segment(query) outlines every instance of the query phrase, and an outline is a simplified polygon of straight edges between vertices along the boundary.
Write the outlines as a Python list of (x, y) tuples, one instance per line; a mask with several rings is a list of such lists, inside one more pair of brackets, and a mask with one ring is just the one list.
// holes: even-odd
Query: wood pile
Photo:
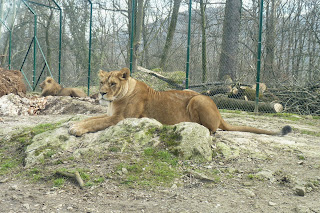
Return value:
[(269, 89), (273, 94), (279, 98), (284, 106), (285, 112), (301, 114), (302, 115), (320, 115), (320, 83), (315, 83), (317, 84), (308, 85), (303, 87), (301, 86), (297, 86), (283, 87), (279, 89)]
[(11, 93), (16, 94), (21, 96), (25, 96), (26, 92), (26, 85), (24, 84), (23, 77), (21, 72), (17, 70), (7, 70), (3, 68), (0, 67), (0, 97)]

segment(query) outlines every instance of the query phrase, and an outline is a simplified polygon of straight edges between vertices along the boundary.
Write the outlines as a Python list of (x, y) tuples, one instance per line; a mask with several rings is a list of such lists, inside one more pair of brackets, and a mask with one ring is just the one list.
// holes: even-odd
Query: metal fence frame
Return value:
[[(28, 0), (21, 0), (24, 4), (34, 16), (34, 35), (26, 54), (22, 64), (20, 70), (24, 76), (30, 88), (34, 91), (38, 84), (41, 76), (46, 66), (47, 67), (51, 76), (53, 76), (47, 62), (44, 54), (37, 38), (37, 14), (28, 3), (50, 8), (52, 9), (59, 10), (60, 14), (60, 20), (59, 43), (59, 65), (58, 82), (61, 83), (61, 58), (62, 50), (61, 46), (62, 40), (62, 10), (58, 3), (54, 0), (52, 0), (56, 7), (51, 6), (35, 2)], [(255, 112), (258, 112), (259, 92), (260, 75), (261, 65), (261, 50), (262, 28), (263, 23), (262, 19), (263, 15), (263, 0), (260, 0), (259, 15), (259, 34), (258, 49), (257, 66), (256, 87)], [(190, 52), (191, 24), (192, 2), (193, 0), (189, 0), (188, 11), (189, 15), (188, 20), (188, 33), (186, 49), (186, 53), (185, 88), (188, 89), (189, 87)], [(88, 43), (89, 47), (88, 60), (87, 90), (88, 96), (90, 92), (91, 70), (91, 61), (92, 39), (92, 13), (93, 15), (92, 0), (87, 0), (90, 5), (90, 16), (89, 35), (89, 39)], [(26, 76), (23, 70), (24, 64), (32, 46), (32, 43), (34, 48), (33, 57), (33, 75), (32, 86)], [(134, 27), (134, 20), (135, 0), (132, 0), (131, 25), (130, 55), (130, 70), (132, 73), (132, 66)], [(38, 47), (45, 62), (45, 64), (36, 82), (36, 65), (37, 47)], [(11, 31), (5, 24), (2, 20), (0, 20), (4, 25), (10, 33), (9, 54), (9, 70), (11, 67)]]

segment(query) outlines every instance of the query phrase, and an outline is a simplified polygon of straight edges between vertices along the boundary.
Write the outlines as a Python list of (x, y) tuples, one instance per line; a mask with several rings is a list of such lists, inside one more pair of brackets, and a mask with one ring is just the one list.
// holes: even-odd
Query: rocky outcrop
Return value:
[(41, 97), (35, 96), (27, 98), (28, 97), (23, 97), (11, 93), (7, 95), (0, 97), (0, 116), (32, 115), (50, 115), (73, 114), (86, 114), (105, 113), (107, 109), (103, 106), (99, 105), (97, 101), (88, 97), (84, 98), (75, 98), (67, 96), (53, 96)]
[(165, 148), (176, 155), (183, 159), (195, 159), (203, 161), (212, 161), (212, 138), (207, 128), (195, 123), (182, 123), (172, 126), (164, 126), (154, 119), (144, 118), (139, 119), (135, 118), (130, 118), (122, 121), (117, 124), (97, 133), (90, 133), (80, 137), (71, 136), (68, 132), (69, 123), (64, 123), (58, 128), (44, 132), (35, 136), (32, 140), (32, 142), (27, 148), (25, 162), (27, 167), (40, 163), (46, 160), (55, 159), (62, 159), (68, 153), (72, 153), (73, 157), (79, 158), (85, 155), (89, 152), (99, 153), (100, 152), (108, 152), (112, 149), (116, 149), (122, 152), (128, 152), (142, 150), (147, 147), (154, 147)]

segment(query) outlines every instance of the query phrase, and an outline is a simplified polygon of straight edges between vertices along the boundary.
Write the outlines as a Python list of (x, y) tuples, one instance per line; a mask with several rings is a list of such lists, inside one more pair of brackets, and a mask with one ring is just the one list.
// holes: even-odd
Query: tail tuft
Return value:
[(283, 127), (281, 131), (281, 135), (285, 135), (292, 132), (292, 128), (288, 125), (287, 125)]

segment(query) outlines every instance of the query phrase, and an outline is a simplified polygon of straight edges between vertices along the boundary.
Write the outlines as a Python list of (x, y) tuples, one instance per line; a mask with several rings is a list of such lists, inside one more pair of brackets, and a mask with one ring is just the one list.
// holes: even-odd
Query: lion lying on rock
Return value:
[(80, 89), (74, 88), (64, 88), (59, 84), (52, 78), (51, 77), (47, 77), (40, 85), (40, 86), (42, 90), (41, 96), (50, 96), (48, 95), (55, 96), (62, 96), (81, 97), (86, 97), (86, 94), (82, 91)]
[(215, 132), (219, 128), (228, 131), (237, 131), (250, 132), (259, 134), (278, 135), (284, 135), (291, 132), (291, 126), (286, 126), (279, 132), (274, 132), (247, 126), (234, 126), (229, 124), (223, 120), (215, 104), (211, 98), (190, 90), (184, 91), (173, 90), (160, 92), (154, 90), (142, 82), (130, 77), (130, 72), (128, 68), (124, 68), (119, 71), (115, 71), (107, 72), (100, 70), (99, 74), (100, 84), (100, 89), (99, 98), (100, 104), (108, 106), (107, 110), (107, 114), (87, 119), (74, 124), (69, 129), (69, 133), (76, 136), (80, 136), (89, 132), (96, 132), (107, 128), (126, 118), (140, 118), (144, 117), (153, 118), (166, 125), (171, 125), (183, 122), (196, 122), (208, 128), (211, 132)]

